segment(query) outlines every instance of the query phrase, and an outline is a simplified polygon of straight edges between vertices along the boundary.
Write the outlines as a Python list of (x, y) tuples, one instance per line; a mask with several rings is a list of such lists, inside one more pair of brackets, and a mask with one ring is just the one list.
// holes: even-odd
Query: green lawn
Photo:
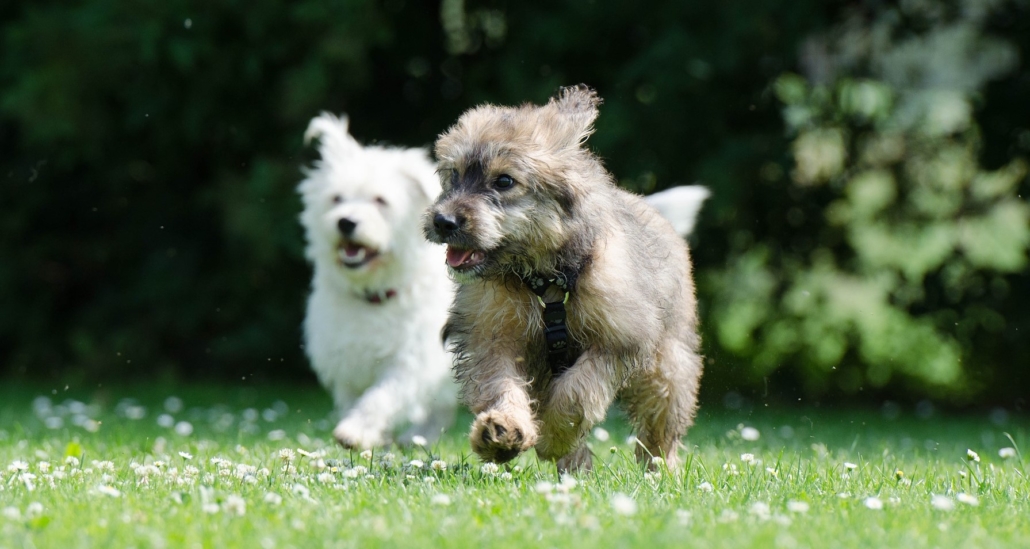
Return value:
[(330, 400), (316, 388), (242, 389), (202, 386), (142, 390), (99, 389), (83, 391), (0, 386), (0, 547), (369, 547), (657, 547), (1030, 547), (1030, 483), (1025, 456), (999, 456), (1028, 447), (1030, 424), (1025, 416), (987, 415), (886, 418), (880, 411), (757, 408), (749, 413), (706, 406), (687, 440), (686, 465), (681, 472), (644, 473), (633, 461), (628, 429), (617, 412), (593, 439), (596, 472), (563, 480), (531, 454), (493, 472), (471, 457), (464, 437), (468, 416), (431, 448), (394, 448), (364, 456), (337, 448), (328, 440)]

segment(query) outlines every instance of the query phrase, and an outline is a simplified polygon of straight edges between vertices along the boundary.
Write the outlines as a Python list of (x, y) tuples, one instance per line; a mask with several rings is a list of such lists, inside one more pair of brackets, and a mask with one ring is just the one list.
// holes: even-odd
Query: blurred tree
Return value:
[(25, 0), (0, 7), (0, 140), (5, 214), (0, 223), (0, 373), (56, 377), (62, 380), (102, 377), (308, 375), (299, 345), (302, 304), (309, 274), (302, 260), (294, 190), (304, 158), (300, 137), (308, 119), (322, 110), (350, 112), (354, 134), (367, 141), (379, 138), (410, 145), (426, 145), (467, 107), (479, 102), (544, 101), (559, 85), (587, 81), (607, 98), (600, 131), (592, 143), (631, 188), (649, 190), (709, 174), (721, 192), (711, 219), (732, 218), (738, 191), (748, 185), (738, 172), (783, 144), (775, 109), (754, 110), (765, 82), (789, 65), (798, 42), (823, 20), (815, 2), (771, 2), (758, 7), (663, 2), (642, 10), (634, 3), (546, 2), (444, 2), (439, 5), (404, 1), (320, 0), (239, 2), (232, 0), (151, 2), (104, 0), (73, 2)]
[(910, 3), (872, 13), (854, 13), (829, 37), (810, 41), (805, 50), (807, 78), (785, 73), (773, 86), (784, 107), (784, 118), (793, 135), (790, 193), (819, 195), (822, 209), (810, 223), (800, 209), (786, 211), (788, 223), (811, 226), (813, 238), (785, 250), (782, 242), (759, 241), (736, 256), (720, 282), (714, 317), (721, 345), (753, 359), (758, 376), (794, 362), (804, 368), (803, 378), (811, 392), (824, 393), (831, 382), (847, 393), (883, 386), (899, 375), (903, 385), (933, 394), (967, 398), (985, 389), (984, 362), (971, 343), (978, 332), (1001, 335), (1007, 326), (998, 305), (1010, 299), (1010, 274), (1024, 272), (1030, 240), (1030, 205), (1018, 194), (1027, 174), (1027, 163), (1017, 158), (991, 172), (980, 167), (981, 133), (973, 115), (973, 101), (986, 82), (1012, 70), (1017, 64), (1016, 48), (983, 32), (992, 8), (948, 10), (944, 3)]

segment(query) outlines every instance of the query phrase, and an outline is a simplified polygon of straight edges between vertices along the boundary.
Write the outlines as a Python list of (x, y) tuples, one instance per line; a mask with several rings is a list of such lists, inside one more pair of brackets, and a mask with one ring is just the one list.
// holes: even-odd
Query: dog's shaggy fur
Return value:
[[(583, 147), (598, 113), (599, 96), (582, 86), (564, 89), (546, 105), (514, 107), (480, 106), (465, 113), (435, 144), (444, 192), (427, 214), (423, 228), (429, 240), (448, 244), (447, 257), (452, 276), (460, 283), (444, 334), (455, 352), (455, 367), (464, 400), (476, 415), (470, 435), (473, 450), (485, 460), (504, 463), (534, 445), (540, 458), (556, 461), (560, 471), (591, 467), (591, 457), (584, 435), (603, 418), (617, 395), (624, 402), (639, 439), (638, 460), (660, 455), (672, 468), (678, 464), (677, 447), (694, 417), (702, 364), (694, 288), (687, 245), (671, 224), (639, 197), (617, 188), (597, 157)], [(548, 365), (540, 303), (522, 280), (535, 275), (563, 277), (579, 275), (566, 303), (572, 367), (556, 376)], [(562, 292), (552, 285), (547, 301), (562, 300)]]
[(344, 446), (365, 448), (387, 444), (400, 426), (410, 426), (402, 439), (418, 434), (432, 439), (452, 421), (458, 393), (450, 374), (451, 358), (439, 341), (454, 287), (440, 258), (444, 250), (422, 239), (419, 218), (441, 191), (434, 167), (425, 150), (360, 146), (347, 132), (347, 120), (324, 114), (312, 120), (304, 139), (319, 139), (321, 157), (298, 188), (305, 206), (301, 218), (307, 237), (306, 255), (315, 267), (305, 323), (306, 349), (315, 372), (334, 398), (343, 417), (332, 434)]

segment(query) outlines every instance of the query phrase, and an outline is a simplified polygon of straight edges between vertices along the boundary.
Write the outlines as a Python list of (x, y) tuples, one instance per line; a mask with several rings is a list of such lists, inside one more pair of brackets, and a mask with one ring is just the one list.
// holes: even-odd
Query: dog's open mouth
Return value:
[(344, 267), (351, 268), (357, 268), (367, 264), (379, 255), (377, 250), (351, 242), (344, 241), (339, 245), (337, 253), (339, 261)]
[(464, 249), (449, 245), (447, 248), (447, 263), (450, 268), (459, 271), (471, 269), (483, 263), (486, 259), (486, 255), (483, 251)]

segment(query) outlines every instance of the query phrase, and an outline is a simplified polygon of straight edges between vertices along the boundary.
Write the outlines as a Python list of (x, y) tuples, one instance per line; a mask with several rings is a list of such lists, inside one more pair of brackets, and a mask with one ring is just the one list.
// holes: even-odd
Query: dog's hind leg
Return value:
[(657, 466), (653, 458), (659, 457), (664, 459), (669, 468), (675, 468), (680, 464), (677, 452), (681, 439), (692, 424), (697, 405), (697, 394), (702, 366), (700, 357), (681, 342), (669, 339), (665, 342), (652, 367), (638, 370), (631, 376), (627, 385), (620, 393), (636, 431), (639, 443), (636, 452), (638, 461), (647, 462), (652, 470)]
[(575, 364), (551, 382), (547, 396), (540, 409), (542, 425), (540, 440), (537, 444), (537, 453), (541, 458), (556, 461), (560, 470), (573, 471), (591, 468), (590, 454), (584, 443), (585, 435), (596, 424), (603, 421), (616, 393), (613, 381), (616, 377), (612, 371), (615, 361), (592, 350), (588, 350), (577, 360)]

